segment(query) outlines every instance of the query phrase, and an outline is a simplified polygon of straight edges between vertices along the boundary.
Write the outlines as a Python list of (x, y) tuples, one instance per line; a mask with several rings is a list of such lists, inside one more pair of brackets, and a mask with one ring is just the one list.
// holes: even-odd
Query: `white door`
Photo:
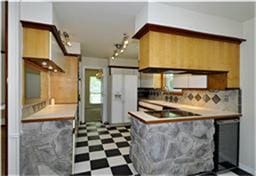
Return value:
[(112, 100), (111, 111), (111, 122), (109, 123), (122, 123), (123, 121), (123, 97), (123, 75), (114, 74), (110, 77), (112, 77), (112, 89), (111, 96)]
[(138, 79), (137, 75), (124, 75), (124, 100), (123, 98), (124, 103), (123, 118), (123, 122), (130, 122), (130, 119), (128, 113), (130, 111), (137, 111), (137, 93), (138, 83), (137, 79)]

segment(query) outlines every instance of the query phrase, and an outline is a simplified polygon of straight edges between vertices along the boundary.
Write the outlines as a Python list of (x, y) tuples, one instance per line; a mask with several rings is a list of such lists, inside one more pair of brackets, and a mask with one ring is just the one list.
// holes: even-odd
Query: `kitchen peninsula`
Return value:
[[(158, 100), (145, 100), (141, 102), (164, 107), (170, 109), (154, 111), (148, 111), (128, 112), (132, 116), (131, 121), (131, 134), (132, 138), (130, 152), (130, 157), (136, 168), (139, 173), (148, 174), (156, 174), (187, 175), (202, 172), (214, 170), (214, 152), (215, 148), (214, 143), (214, 134), (215, 132), (214, 119), (230, 119), (239, 118), (242, 114), (237, 113), (221, 111), (193, 106), (177, 104)], [(167, 112), (168, 117), (158, 117), (151, 115), (158, 112)], [(181, 112), (187, 112), (187, 116), (177, 115)]]

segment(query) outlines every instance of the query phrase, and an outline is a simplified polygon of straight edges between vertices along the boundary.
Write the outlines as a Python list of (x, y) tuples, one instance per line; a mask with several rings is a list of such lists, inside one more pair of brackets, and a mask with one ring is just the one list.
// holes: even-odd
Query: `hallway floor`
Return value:
[[(134, 168), (132, 163), (129, 157), (129, 145), (131, 140), (130, 135), (130, 126), (114, 127), (107, 127), (99, 122), (86, 122), (88, 123), (79, 126), (79, 130), (78, 135), (76, 141), (76, 148), (75, 165), (74, 169), (75, 175), (105, 175), (139, 175)], [(246, 176), (251, 175), (239, 169), (237, 169), (232, 172), (230, 172), (223, 174), (219, 174), (219, 176), (235, 176), (239, 175)]]

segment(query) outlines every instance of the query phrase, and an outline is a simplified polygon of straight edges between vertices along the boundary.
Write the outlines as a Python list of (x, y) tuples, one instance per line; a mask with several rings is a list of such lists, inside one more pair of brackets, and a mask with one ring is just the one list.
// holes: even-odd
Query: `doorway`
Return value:
[(103, 73), (102, 69), (85, 69), (85, 98), (84, 96), (85, 102), (84, 110), (85, 118), (85, 122), (97, 122), (102, 121), (102, 117), (103, 113), (102, 108), (103, 103), (102, 102), (103, 82), (102, 78), (103, 74)]

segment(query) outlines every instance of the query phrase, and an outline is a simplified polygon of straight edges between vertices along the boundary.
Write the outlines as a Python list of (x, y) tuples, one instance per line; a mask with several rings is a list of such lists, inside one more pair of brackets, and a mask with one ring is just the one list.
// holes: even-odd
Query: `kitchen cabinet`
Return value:
[(140, 73), (140, 87), (143, 88), (161, 88), (161, 74), (150, 74)]
[[(226, 85), (226, 76), (224, 75), (213, 74), (211, 75), (200, 75), (182, 74), (175, 74), (173, 80), (173, 87), (179, 89), (177, 88), (184, 89), (225, 89)], [(219, 81), (222, 80), (221, 84), (218, 84), (218, 82)], [(216, 79), (218, 80), (217, 82)]]
[[(194, 72), (199, 72), (224, 73), (223, 76), (227, 73), (227, 83), (226, 88), (239, 88), (239, 69), (240, 43), (245, 40), (230, 37), (218, 36), (191, 31), (180, 30), (167, 27), (163, 27), (156, 25), (151, 25), (146, 28), (142, 28), (135, 36), (139, 41), (140, 48), (139, 55), (140, 61), (139, 66), (139, 70), (143, 72), (150, 72), (155, 73), (162, 69), (163, 70), (182, 70)], [(216, 78), (214, 82), (218, 81)], [(222, 82), (221, 78), (220, 82)]]
[(137, 75), (132, 75), (116, 74), (112, 74), (110, 79), (111, 79), (111, 98), (110, 102), (111, 110), (109, 122), (112, 124), (125, 123), (130, 121), (128, 114), (129, 111), (137, 111)]

